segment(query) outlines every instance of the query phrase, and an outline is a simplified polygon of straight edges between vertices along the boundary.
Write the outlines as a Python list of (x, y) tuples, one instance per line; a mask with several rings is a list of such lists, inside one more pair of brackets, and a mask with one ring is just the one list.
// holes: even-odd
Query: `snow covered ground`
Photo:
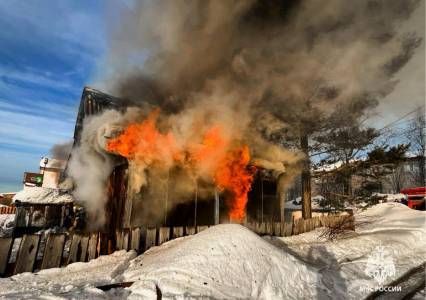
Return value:
[[(387, 278), (385, 283), (390, 282), (410, 269), (425, 261), (426, 247), (425, 212), (412, 210), (398, 203), (382, 203), (356, 215), (357, 221), (363, 223), (357, 232), (332, 242), (319, 239), (321, 230), (286, 238), (260, 237), (240, 225), (231, 224), (214, 226), (196, 235), (180, 238), (151, 249), (137, 258), (134, 252), (117, 252), (112, 255), (101, 257), (88, 263), (74, 263), (65, 268), (45, 270), (34, 274), (26, 273), (0, 280), (0, 298), (7, 299), (71, 299), (156, 299), (159, 294), (165, 299), (174, 298), (263, 299), (361, 299), (369, 294), (360, 288), (375, 284), (374, 280), (365, 274), (368, 258), (376, 251), (378, 246), (383, 246), (390, 250), (396, 274)], [(129, 287), (103, 291), (94, 287), (119, 282), (135, 282)]]
[(296, 236), (272, 239), (273, 243), (304, 261), (309, 265), (317, 268), (324, 286), (334, 287), (335, 291), (329, 296), (338, 298), (342, 297), (352, 299), (362, 299), (368, 295), (362, 288), (369, 287), (373, 288), (378, 285), (373, 279), (365, 274), (368, 258), (382, 246), (387, 250), (392, 258), (396, 274), (385, 279), (384, 286), (404, 274), (408, 270), (425, 262), (426, 254), (426, 212), (413, 210), (404, 205), (397, 203), (383, 203), (372, 207), (355, 215), (359, 226), (355, 233), (332, 242), (328, 242), (318, 238), (322, 229)]

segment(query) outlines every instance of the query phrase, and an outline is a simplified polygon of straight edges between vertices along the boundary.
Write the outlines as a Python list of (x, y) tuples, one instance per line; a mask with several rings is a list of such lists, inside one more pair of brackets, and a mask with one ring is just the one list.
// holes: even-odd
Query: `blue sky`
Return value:
[(33, 0), (19, 1), (0, 1), (0, 192), (15, 191), (20, 189), (24, 171), (38, 171), (39, 157), (48, 155), (50, 147), (55, 143), (64, 142), (72, 138), (79, 100), (83, 86), (92, 82), (98, 66), (105, 54), (107, 41), (105, 20), (106, 2), (101, 0), (97, 1), (55, 1)]

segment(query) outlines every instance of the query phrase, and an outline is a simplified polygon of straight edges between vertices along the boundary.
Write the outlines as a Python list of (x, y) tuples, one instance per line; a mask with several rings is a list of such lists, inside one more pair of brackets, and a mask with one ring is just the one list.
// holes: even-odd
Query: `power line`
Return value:
[(397, 119), (386, 125), (377, 131), (381, 132), (385, 129), (391, 127), (395, 124), (396, 124), (400, 121), (404, 119), (408, 116), (416, 112), (425, 106), (423, 105), (422, 105), (407, 113)]

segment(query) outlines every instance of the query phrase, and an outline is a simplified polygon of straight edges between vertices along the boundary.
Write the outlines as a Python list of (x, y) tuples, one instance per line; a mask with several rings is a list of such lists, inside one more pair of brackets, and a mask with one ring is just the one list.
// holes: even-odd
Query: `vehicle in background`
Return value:
[(403, 204), (405, 204), (412, 209), (423, 210), (425, 209), (425, 207), (426, 187), (418, 187), (414, 188), (409, 188), (401, 190), (400, 193), (404, 194), (406, 203)]

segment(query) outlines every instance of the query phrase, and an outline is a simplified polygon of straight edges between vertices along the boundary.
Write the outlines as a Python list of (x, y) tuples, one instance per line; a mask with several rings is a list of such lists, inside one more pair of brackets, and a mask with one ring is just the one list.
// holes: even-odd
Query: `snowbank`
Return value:
[(18, 200), (22, 202), (28, 203), (41, 204), (52, 204), (69, 203), (75, 201), (72, 195), (66, 191), (58, 189), (39, 187), (24, 187), (24, 189), (17, 193), (13, 198), (13, 202)]
[[(260, 237), (240, 225), (231, 224), (214, 226), (198, 234), (174, 240), (153, 248), (135, 259), (135, 253), (121, 251), (109, 256), (104, 256), (90, 262), (72, 264), (65, 268), (45, 270), (35, 274), (26, 273), (0, 280), (0, 296), (9, 299), (36, 298), (53, 299), (75, 298), (80, 299), (155, 299), (161, 294), (163, 298), (276, 299), (363, 299), (369, 294), (360, 288), (375, 285), (375, 281), (365, 274), (368, 259), (378, 246), (383, 246), (390, 250), (395, 268), (396, 274), (387, 278), (385, 283), (389, 283), (410, 269), (423, 263), (426, 252), (425, 212), (412, 210), (405, 206), (397, 203), (382, 203), (355, 215), (357, 222), (362, 223), (356, 232), (349, 236), (332, 242), (319, 239), (322, 229), (292, 237), (282, 238)], [(117, 282), (135, 282), (130, 287), (123, 289), (115, 289), (105, 292), (94, 287)]]
[(108, 256), (102, 256), (87, 263), (73, 263), (64, 268), (56, 268), (44, 270), (37, 273), (22, 273), (9, 278), (4, 278), (0, 279), (0, 298), (3, 299), (103, 299), (108, 299), (107, 294), (93, 287), (108, 284), (129, 265), (129, 261), (136, 256), (135, 251), (126, 252), (123, 250)]
[(426, 252), (426, 212), (413, 210), (404, 205), (397, 203), (383, 203), (371, 207), (366, 210), (355, 215), (358, 228), (355, 234), (333, 242), (329, 242), (319, 239), (322, 229), (296, 236), (273, 239), (274, 243), (305, 261), (309, 265), (318, 267), (325, 286), (333, 286), (336, 291), (335, 297), (339, 296), (346, 299), (362, 299), (369, 293), (361, 290), (365, 287), (374, 287), (378, 284), (365, 274), (368, 259), (381, 245), (390, 252), (394, 264), (396, 273), (386, 279), (385, 284), (397, 278), (410, 269), (425, 262)]
[[(232, 298), (247, 299), (251, 298), (270, 299), (291, 299), (314, 298), (323, 291), (317, 284), (319, 280), (316, 270), (306, 265), (288, 253), (284, 252), (240, 225), (218, 225), (196, 235), (173, 240), (159, 247), (155, 247), (133, 260), (134, 252), (117, 252), (110, 256), (104, 256), (85, 264), (81, 263), (72, 264), (65, 268), (45, 270), (35, 274), (26, 273), (0, 280), (0, 296), (9, 299), (21, 299), (27, 297), (52, 298), (52, 296), (67, 298), (78, 297), (84, 298), (113, 299), (114, 294), (118, 299), (156, 299), (159, 291), (163, 298), (184, 297), (189, 298), (198, 297), (227, 299)], [(105, 292), (93, 287), (114, 282), (127, 282), (136, 281), (133, 285), (125, 290)]]
[(229, 224), (212, 227), (196, 235), (172, 241), (161, 247), (154, 248), (143, 255), (135, 259), (121, 277), (121, 281), (137, 281), (130, 287), (131, 299), (150, 297), (155, 298), (159, 289), (163, 297), (171, 298), (183, 295), (190, 297), (200, 297), (222, 299), (290, 299), (315, 298), (318, 293), (318, 280), (316, 270), (307, 266), (296, 258), (289, 254), (277, 248), (242, 226)]

